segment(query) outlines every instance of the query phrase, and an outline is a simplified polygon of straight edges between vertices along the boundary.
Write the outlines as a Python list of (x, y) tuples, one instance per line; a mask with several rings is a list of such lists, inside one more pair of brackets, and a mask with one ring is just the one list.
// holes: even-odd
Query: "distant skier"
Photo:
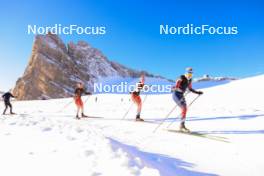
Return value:
[(142, 107), (142, 103), (140, 95), (140, 91), (143, 89), (144, 85), (145, 77), (143, 73), (140, 78), (140, 81), (136, 84), (136, 88), (135, 89), (131, 94), (131, 100), (136, 104), (137, 108), (136, 121), (144, 121), (140, 116), (141, 111)]
[(201, 91), (194, 90), (192, 87), (192, 79), (193, 69), (191, 68), (186, 68), (186, 73), (185, 75), (181, 75), (179, 79), (176, 80), (176, 84), (173, 88), (173, 99), (177, 105), (181, 108), (181, 118), (180, 131), (186, 132), (190, 132), (190, 130), (185, 127), (185, 123), (187, 110), (187, 107), (185, 99), (184, 94), (187, 89), (192, 92), (200, 95), (204, 93)]
[[(74, 97), (75, 103), (77, 107), (77, 113), (76, 118), (79, 119), (82, 117), (89, 117), (85, 115), (84, 114), (84, 107), (83, 102), (81, 96), (83, 95), (81, 94), (90, 95), (92, 94), (90, 92), (86, 92), (82, 83), (77, 83), (77, 88), (75, 90), (75, 95)], [(79, 117), (79, 112), (81, 109), (81, 117)]]
[(17, 98), (11, 93), (12, 91), (11, 89), (10, 91), (5, 93), (5, 94), (2, 95), (3, 101), (4, 99), (5, 108), (3, 112), (3, 115), (5, 115), (6, 111), (8, 108), (9, 106), (10, 110), (10, 114), (14, 114), (16, 113), (13, 113), (12, 108), (12, 103), (11, 105), (10, 100), (11, 96), (13, 98)]

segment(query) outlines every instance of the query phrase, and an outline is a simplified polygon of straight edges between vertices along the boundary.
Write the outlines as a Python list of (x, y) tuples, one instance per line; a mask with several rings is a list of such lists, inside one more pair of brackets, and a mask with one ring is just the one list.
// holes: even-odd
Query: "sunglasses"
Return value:
[(194, 74), (191, 73), (187, 73), (186, 76), (190, 77)]

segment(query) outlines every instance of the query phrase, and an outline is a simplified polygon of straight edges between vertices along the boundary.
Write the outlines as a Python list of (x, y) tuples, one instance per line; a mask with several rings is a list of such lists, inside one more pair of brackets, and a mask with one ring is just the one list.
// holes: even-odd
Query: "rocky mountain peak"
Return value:
[[(14, 92), (20, 100), (44, 99), (68, 97), (73, 96), (75, 86), (77, 82), (83, 82), (88, 89), (92, 89), (94, 83), (105, 77), (137, 77), (140, 75), (140, 71), (130, 69), (118, 63), (110, 61), (101, 51), (93, 47), (84, 41), (80, 41), (76, 43), (71, 42), (66, 45), (64, 43), (57, 35), (50, 33), (46, 35), (37, 35), (35, 38), (29, 62), (22, 77), (17, 80)], [(146, 73), (147, 76), (154, 77), (153, 75)]]

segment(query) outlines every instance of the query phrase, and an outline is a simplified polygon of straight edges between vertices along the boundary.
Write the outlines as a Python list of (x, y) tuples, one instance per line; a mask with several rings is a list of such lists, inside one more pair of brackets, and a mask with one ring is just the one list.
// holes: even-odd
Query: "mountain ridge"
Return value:
[(19, 100), (49, 99), (52, 98), (63, 98), (73, 96), (75, 86), (78, 81), (84, 83), (88, 90), (92, 90), (93, 84), (102, 78), (111, 77), (130, 77), (134, 78), (139, 77), (142, 72), (144, 72), (146, 76), (150, 77), (159, 78), (167, 80), (167, 79), (160, 76), (151, 74), (145, 71), (139, 71), (127, 67), (114, 61), (109, 60), (99, 49), (93, 47), (84, 41), (78, 41), (76, 44), (72, 42), (66, 44), (56, 35), (50, 33), (46, 35), (38, 35), (36, 36), (33, 44), (32, 51), (28, 64), (23, 75), (17, 81), (14, 90), (14, 94), (16, 94)]

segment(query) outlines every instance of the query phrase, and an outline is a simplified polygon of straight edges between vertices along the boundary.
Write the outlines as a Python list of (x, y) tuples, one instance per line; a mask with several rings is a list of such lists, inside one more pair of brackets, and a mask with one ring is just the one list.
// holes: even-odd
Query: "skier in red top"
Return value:
[(80, 119), (79, 114), (80, 109), (81, 111), (81, 117), (89, 117), (85, 115), (84, 114), (84, 107), (83, 102), (81, 98), (82, 94), (88, 95), (92, 95), (91, 94), (90, 92), (85, 92), (85, 91), (84, 87), (82, 83), (77, 83), (77, 88), (75, 90), (75, 95), (74, 97), (75, 103), (77, 107), (77, 113), (76, 118), (79, 119)]
[(135, 90), (131, 93), (131, 97), (132, 101), (136, 104), (137, 108), (136, 121), (144, 121), (140, 116), (141, 111), (142, 107), (142, 101), (140, 95), (140, 91), (143, 89), (144, 85), (145, 77), (143, 73), (140, 78), (140, 80), (136, 85), (136, 86)]
[(182, 110), (181, 117), (180, 131), (186, 132), (190, 132), (190, 130), (185, 127), (185, 123), (187, 110), (187, 107), (185, 99), (184, 94), (187, 89), (192, 92), (200, 95), (201, 94), (204, 92), (195, 90), (192, 87), (192, 79), (193, 69), (191, 68), (186, 68), (186, 73), (185, 75), (181, 75), (179, 79), (176, 80), (176, 84), (173, 88), (173, 99), (175, 102), (181, 109)]

